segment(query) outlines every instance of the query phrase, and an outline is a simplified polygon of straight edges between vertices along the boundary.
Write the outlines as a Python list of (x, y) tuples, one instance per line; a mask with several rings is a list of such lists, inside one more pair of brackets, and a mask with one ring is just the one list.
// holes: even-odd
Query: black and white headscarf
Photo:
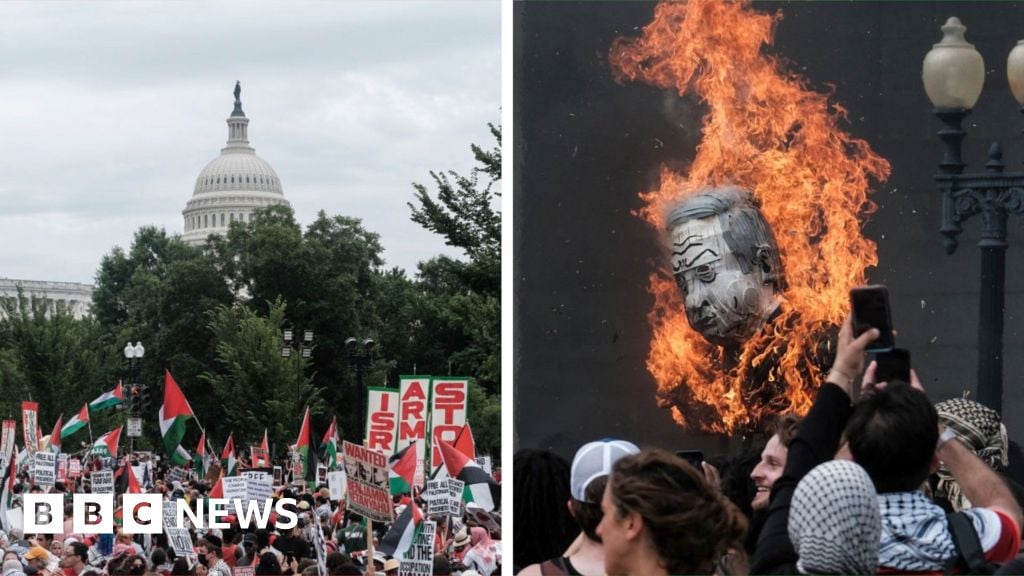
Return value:
[[(994, 470), (1007, 465), (1008, 442), (1006, 428), (1002, 423), (998, 412), (974, 401), (963, 399), (953, 399), (935, 404), (941, 421), (955, 432), (959, 440)], [(960, 487), (943, 464), (938, 471), (939, 480), (936, 487), (936, 495), (947, 499), (954, 510), (959, 511), (971, 508), (971, 503), (962, 493)]]
[(791, 503), (788, 527), (790, 539), (799, 557), (797, 567), (801, 573), (822, 574), (872, 574), (876, 572), (881, 528), (880, 508), (872, 481), (862, 467), (852, 461), (834, 460), (815, 467), (798, 484)]

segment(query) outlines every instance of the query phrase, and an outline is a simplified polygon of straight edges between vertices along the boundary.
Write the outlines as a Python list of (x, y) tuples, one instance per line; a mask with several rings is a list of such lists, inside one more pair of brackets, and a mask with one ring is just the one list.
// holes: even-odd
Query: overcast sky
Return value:
[(176, 235), (183, 231), (182, 211), (192, 194), (198, 172), (225, 146), (235, 80), (240, 80), (251, 145), (276, 171), (301, 224), (309, 225), (318, 210), (360, 218), (366, 228), (380, 235), (388, 266), (402, 266), (412, 276), (416, 263), (440, 253), (459, 254), (409, 220), (412, 182), (431, 183), (429, 171), (453, 169), (467, 174), (473, 165), (470, 143), (493, 144), (486, 123), (500, 124), (500, 4), (497, 0), (338, 2), (4, 2), (0, 10), (0, 277), (93, 283), (101, 257), (117, 245), (127, 248), (140, 225), (157, 225)]

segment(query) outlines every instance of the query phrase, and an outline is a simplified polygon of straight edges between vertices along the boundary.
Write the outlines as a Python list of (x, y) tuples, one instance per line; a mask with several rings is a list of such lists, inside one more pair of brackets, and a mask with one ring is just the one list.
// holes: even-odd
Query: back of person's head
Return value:
[(452, 576), (452, 567), (450, 561), (446, 556), (440, 554), (434, 555), (432, 576)]
[[(994, 470), (1000, 471), (1007, 468), (1009, 447), (1007, 431), (998, 412), (977, 402), (961, 398), (955, 398), (935, 404), (939, 419), (945, 427), (952, 430), (964, 445)], [(935, 487), (935, 499), (946, 501), (951, 509), (958, 512), (971, 507), (970, 501), (963, 495), (961, 487), (947, 467), (943, 464), (937, 472), (937, 483)]]
[(773, 435), (777, 435), (781, 444), (788, 449), (792, 441), (796, 436), (798, 426), (802, 420), (802, 417), (796, 414), (789, 413), (776, 416), (769, 427), (769, 437)]
[(571, 498), (570, 485), (570, 466), (567, 460), (548, 450), (525, 449), (517, 451), (514, 457), (513, 494), (515, 499), (514, 514), (514, 564), (525, 567), (561, 555), (579, 534), (579, 528), (567, 509), (566, 502)]
[(76, 541), (66, 545), (65, 548), (65, 556), (78, 556), (83, 564), (88, 564), (88, 546), (81, 542)]
[(346, 564), (343, 564), (337, 567), (336, 571), (330, 572), (331, 576), (362, 576), (363, 573), (361, 569), (353, 563)]
[[(649, 449), (621, 459), (615, 465), (608, 483), (608, 491), (615, 513), (621, 517), (633, 512), (640, 516), (652, 550), (657, 556), (658, 563), (670, 574), (710, 574), (715, 570), (716, 562), (732, 549), (741, 549), (747, 522), (732, 503), (706, 481), (703, 475), (682, 459), (664, 450)], [(610, 566), (608, 545), (606, 541), (606, 566)]]
[(171, 571), (171, 576), (191, 576), (193, 573), (189, 566), (188, 559), (179, 557), (173, 563)]
[(325, 563), (328, 573), (332, 575), (336, 573), (335, 570), (343, 564), (353, 564), (349, 556), (343, 552), (336, 552), (331, 553), (326, 556)]
[(833, 460), (814, 467), (797, 485), (791, 503), (788, 522), (789, 537), (799, 557), (798, 567), (799, 573), (820, 574), (875, 574), (878, 565), (881, 530), (881, 518), (877, 495), (872, 482), (866, 471), (856, 463), (846, 460)]
[(601, 500), (607, 483), (607, 479), (614, 465), (620, 458), (638, 453), (640, 448), (628, 441), (608, 439), (586, 443), (576, 453), (572, 462), (570, 482), (572, 497), (572, 513), (580, 528), (590, 540), (600, 542), (600, 538), (597, 534), (597, 527), (602, 520)]
[(938, 418), (936, 410), (924, 393), (905, 384), (894, 382), (860, 402), (855, 408), (846, 428), (846, 435), (853, 458), (870, 476), (878, 493), (903, 492), (918, 489), (929, 475), (938, 438)]
[(162, 548), (158, 548), (154, 549), (150, 557), (150, 561), (152, 565), (157, 566), (161, 566), (167, 562), (167, 555), (166, 551)]
[(276, 555), (272, 552), (267, 552), (261, 556), (258, 563), (255, 568), (254, 573), (259, 576), (280, 576), (282, 572), (281, 566)]

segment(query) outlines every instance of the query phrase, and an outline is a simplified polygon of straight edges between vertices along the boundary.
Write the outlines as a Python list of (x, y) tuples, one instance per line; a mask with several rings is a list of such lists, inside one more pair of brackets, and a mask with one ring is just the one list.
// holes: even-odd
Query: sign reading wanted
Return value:
[(347, 480), (347, 500), (348, 510), (356, 513), (376, 522), (393, 522), (393, 511), (388, 479), (388, 465), (386, 456), (362, 446), (343, 441), (345, 467)]

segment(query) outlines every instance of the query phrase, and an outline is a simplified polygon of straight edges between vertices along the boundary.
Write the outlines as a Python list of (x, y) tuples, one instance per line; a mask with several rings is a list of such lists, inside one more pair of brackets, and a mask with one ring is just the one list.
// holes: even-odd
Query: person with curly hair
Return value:
[(734, 505), (705, 479), (703, 475), (679, 457), (661, 449), (650, 449), (621, 459), (614, 465), (602, 501), (603, 518), (596, 531), (605, 545), (605, 573), (657, 575), (680, 574), (710, 574), (716, 571), (730, 572), (728, 564), (735, 555), (742, 555), (742, 545), (747, 527), (746, 520)]

